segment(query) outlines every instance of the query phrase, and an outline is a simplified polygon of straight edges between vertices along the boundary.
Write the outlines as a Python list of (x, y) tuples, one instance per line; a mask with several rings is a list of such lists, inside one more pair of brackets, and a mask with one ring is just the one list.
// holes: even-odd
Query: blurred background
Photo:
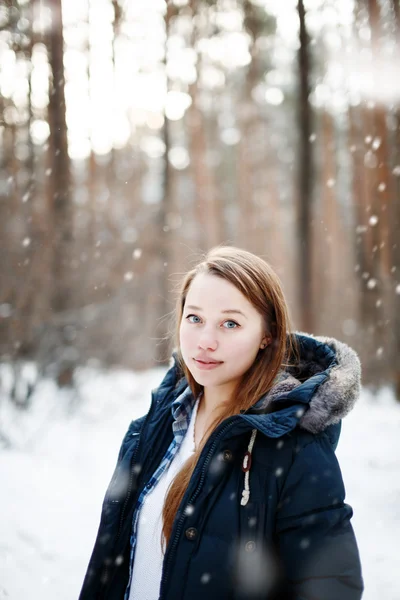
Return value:
[(74, 367), (89, 362), (143, 369), (168, 360), (167, 336), (175, 286), (181, 274), (208, 249), (221, 242), (241, 246), (268, 259), (282, 278), (295, 329), (337, 336), (360, 351), (366, 384), (394, 383), (400, 396), (400, 70), (400, 9), (398, 0), (236, 0), (127, 1), (123, 0), (24, 0), (3, 2), (0, 8), (0, 228), (1, 244), (0, 349), (2, 360), (16, 362), (30, 358), (65, 384), (71, 383)]
[[(107, 440), (110, 470), (123, 432), (142, 376), (156, 386), (169, 361), (171, 320), (176, 286), (184, 272), (214, 245), (225, 243), (245, 248), (268, 260), (280, 275), (289, 305), (293, 329), (336, 337), (355, 348), (363, 364), (363, 383), (371, 390), (368, 409), (371, 436), (376, 424), (370, 413), (382, 389), (387, 386), (391, 413), (379, 428), (383, 436), (390, 420), (397, 440), (399, 421), (400, 378), (400, 0), (2, 0), (0, 7), (0, 443), (3, 448), (34, 451), (60, 410), (71, 419), (81, 409), (77, 438), (82, 447), (82, 422), (101, 426), (118, 413), (120, 421)], [(368, 457), (369, 468), (388, 471), (389, 449), (380, 458)], [(7, 555), (11, 565), (26, 542), (26, 530)], [(387, 495), (397, 519), (400, 492), (388, 487)], [(19, 467), (11, 462), (4, 473), (12, 489)], [(57, 435), (40, 452), (47, 458), (54, 450), (59, 430)], [(110, 472), (99, 474), (96, 503)], [(129, 399), (125, 413), (116, 405), (125, 393)], [(137, 373), (136, 379), (124, 379), (118, 368)], [(87, 564), (83, 553), (75, 586)], [(112, 384), (104, 384), (105, 372), (114, 373)], [(351, 462), (353, 447), (349, 438), (347, 459)], [(72, 489), (89, 476), (89, 468)], [(355, 439), (365, 445), (362, 430)], [(95, 382), (87, 396), (87, 381)], [(380, 563), (372, 553), (370, 565)]]

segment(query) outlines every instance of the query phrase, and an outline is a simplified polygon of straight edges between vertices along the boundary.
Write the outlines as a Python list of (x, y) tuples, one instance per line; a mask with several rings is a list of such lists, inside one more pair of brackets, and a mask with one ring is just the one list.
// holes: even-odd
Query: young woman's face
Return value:
[(225, 386), (229, 388), (237, 383), (253, 363), (264, 339), (264, 322), (260, 314), (240, 291), (232, 284), (226, 280), (211, 274), (200, 274), (195, 277), (188, 291), (180, 327), (180, 346), (184, 361), (196, 382), (205, 387)]

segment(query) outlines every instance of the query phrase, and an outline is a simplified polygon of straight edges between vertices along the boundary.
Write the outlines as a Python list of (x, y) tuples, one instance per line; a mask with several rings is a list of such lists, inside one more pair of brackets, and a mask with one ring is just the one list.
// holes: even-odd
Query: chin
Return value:
[(215, 377), (215, 375), (211, 372), (207, 372), (207, 371), (200, 373), (196, 372), (192, 371), (190, 371), (193, 378), (199, 385), (204, 385), (202, 386), (211, 385), (219, 385), (220, 381), (220, 378)]

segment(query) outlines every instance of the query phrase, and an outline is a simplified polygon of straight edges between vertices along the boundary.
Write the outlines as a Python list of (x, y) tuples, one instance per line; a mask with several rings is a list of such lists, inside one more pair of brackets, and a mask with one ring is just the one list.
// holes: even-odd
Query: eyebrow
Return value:
[[(243, 317), (247, 319), (246, 315), (241, 311), (237, 309), (227, 309), (220, 312), (223, 314), (228, 314), (226, 313), (235, 314), (239, 314), (243, 316)], [(202, 311), (202, 310), (200, 307), (192, 305), (189, 305), (185, 306), (185, 309), (188, 309)]]

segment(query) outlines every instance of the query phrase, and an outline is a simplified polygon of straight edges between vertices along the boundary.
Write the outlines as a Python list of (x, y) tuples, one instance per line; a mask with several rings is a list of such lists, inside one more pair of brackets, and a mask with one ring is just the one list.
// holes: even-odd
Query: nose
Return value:
[(198, 343), (198, 347), (203, 350), (216, 350), (218, 346), (218, 343), (214, 332), (213, 331), (204, 329), (201, 334)]

